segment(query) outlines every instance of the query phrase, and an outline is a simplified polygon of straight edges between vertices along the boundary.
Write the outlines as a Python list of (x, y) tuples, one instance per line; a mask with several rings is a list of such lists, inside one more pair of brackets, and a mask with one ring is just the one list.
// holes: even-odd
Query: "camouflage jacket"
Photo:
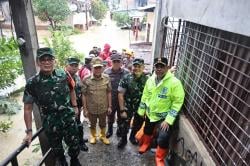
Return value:
[(82, 81), (81, 81), (79, 76), (76, 74), (72, 77), (74, 79), (75, 83), (75, 90), (77, 101), (78, 108), (79, 107), (83, 106), (82, 105), (82, 91), (81, 93), (82, 85)]
[(126, 74), (121, 80), (119, 84), (118, 91), (121, 92), (125, 92), (124, 94), (125, 103), (125, 107), (129, 110), (133, 111), (137, 111), (138, 108), (140, 103), (141, 98), (145, 84), (148, 78), (149, 77), (144, 74), (143, 74), (138, 78), (134, 77), (136, 76), (132, 74)]
[(70, 88), (74, 88), (69, 83), (69, 76), (64, 72), (66, 71), (59, 69), (57, 69), (53, 71), (52, 75), (48, 76), (41, 73), (39, 73), (32, 77), (28, 80), (24, 91), (23, 102), (29, 104), (36, 103), (38, 106), (41, 113), (46, 117), (49, 115), (54, 117), (63, 116), (69, 117), (74, 114), (74, 112), (70, 104)]

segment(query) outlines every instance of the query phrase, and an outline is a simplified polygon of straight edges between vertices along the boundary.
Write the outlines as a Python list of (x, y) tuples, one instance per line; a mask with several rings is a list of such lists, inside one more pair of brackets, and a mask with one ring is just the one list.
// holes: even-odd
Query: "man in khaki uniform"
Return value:
[(111, 84), (109, 76), (105, 74), (103, 74), (103, 62), (101, 58), (97, 57), (96, 57), (92, 59), (92, 74), (84, 79), (83, 81), (83, 85), (82, 89), (83, 97), (84, 115), (89, 118), (90, 124), (90, 130), (91, 134), (90, 143), (95, 145), (96, 141), (96, 127), (97, 119), (99, 120), (100, 134), (100, 140), (105, 144), (110, 144), (109, 140), (107, 139), (105, 134), (106, 130), (106, 119), (107, 113), (111, 113)]

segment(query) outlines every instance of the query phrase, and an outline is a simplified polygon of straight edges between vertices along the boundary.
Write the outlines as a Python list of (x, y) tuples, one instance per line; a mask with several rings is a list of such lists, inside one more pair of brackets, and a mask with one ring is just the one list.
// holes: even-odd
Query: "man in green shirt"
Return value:
[(81, 90), (82, 86), (82, 83), (79, 76), (78, 77), (77, 73), (79, 69), (79, 65), (80, 61), (78, 58), (74, 57), (68, 57), (66, 61), (66, 65), (65, 70), (70, 74), (73, 79), (75, 83), (75, 89), (77, 105), (79, 112), (77, 116), (76, 115), (76, 120), (78, 127), (79, 132), (79, 136), (80, 150), (84, 151), (88, 151), (88, 146), (84, 143), (88, 141), (85, 139), (84, 138), (83, 125), (81, 122), (81, 118), (80, 120), (82, 109), (82, 94)]
[(118, 144), (118, 148), (123, 148), (127, 143), (127, 134), (129, 130), (132, 117), (133, 117), (133, 123), (132, 128), (129, 139), (131, 143), (135, 145), (138, 143), (134, 136), (141, 127), (144, 120), (144, 119), (140, 117), (137, 113), (139, 106), (143, 90), (146, 82), (148, 78), (143, 72), (144, 70), (144, 60), (140, 58), (137, 58), (133, 60), (132, 73), (130, 73), (124, 76), (121, 80), (118, 87), (118, 95), (120, 110), (121, 122), (120, 127), (121, 125), (121, 138)]

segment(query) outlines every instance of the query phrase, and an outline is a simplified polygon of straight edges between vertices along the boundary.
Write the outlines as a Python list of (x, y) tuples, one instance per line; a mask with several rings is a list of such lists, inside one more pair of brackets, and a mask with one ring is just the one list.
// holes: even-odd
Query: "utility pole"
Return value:
[[(19, 47), (22, 62), (24, 70), (25, 78), (26, 80), (30, 78), (31, 76), (35, 75), (37, 71), (35, 63), (35, 59), (36, 51), (38, 47), (37, 32), (36, 34), (35, 23), (33, 13), (32, 5), (30, 0), (9, 0), (9, 4), (10, 6), (17, 39), (21, 43)], [(39, 136), (40, 145), (41, 145), (42, 154), (44, 155), (50, 147), (49, 147), (47, 139), (44, 132), (42, 132)], [(38, 129), (42, 127), (42, 122), (40, 113), (36, 105), (33, 108), (33, 113), (35, 121), (36, 127)], [(49, 155), (47, 159), (45, 161), (46, 166), (50, 166), (54, 165), (52, 155)], [(25, 137), (25, 132), (24, 135)]]
[(2, 10), (2, 6), (0, 6), (0, 31), (1, 37), (3, 37), (2, 24), (2, 22), (6, 21), (5, 20), (4, 15)]
[(164, 38), (162, 34), (164, 30), (164, 28), (162, 24), (162, 0), (158, 0), (156, 5), (155, 12), (155, 19), (154, 24), (155, 26), (154, 31), (152, 50), (152, 63), (154, 58), (162, 56), (163, 52), (162, 47), (163, 46), (158, 43), (165, 43)]
[(88, 23), (88, 3), (89, 2), (85, 1), (85, 8), (86, 22), (86, 29), (87, 31), (89, 26)]

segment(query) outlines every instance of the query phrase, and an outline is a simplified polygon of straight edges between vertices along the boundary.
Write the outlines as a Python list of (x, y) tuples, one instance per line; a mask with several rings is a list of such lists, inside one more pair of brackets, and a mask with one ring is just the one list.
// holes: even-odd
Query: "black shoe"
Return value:
[(83, 151), (88, 151), (88, 147), (85, 143), (81, 143), (83, 144), (80, 144), (80, 150)]
[(80, 162), (79, 162), (78, 158), (71, 158), (70, 162), (70, 166), (81, 166)]
[(119, 142), (118, 141), (118, 146), (116, 146), (120, 149), (122, 149), (126, 146), (127, 142), (127, 139), (121, 138)]
[(113, 134), (113, 132), (107, 132), (106, 134), (106, 138), (110, 138)]
[(130, 137), (129, 139), (132, 144), (134, 145), (138, 145), (138, 141), (134, 138), (136, 137)]
[(63, 157), (59, 157), (56, 161), (55, 165), (58, 166), (68, 166), (68, 164), (66, 160), (65, 156), (61, 156)]
[(88, 139), (84, 138), (83, 137), (83, 142), (86, 143), (88, 142)]
[(110, 138), (113, 134), (113, 124), (111, 125), (110, 123), (108, 126), (108, 130), (106, 134), (106, 138)]

